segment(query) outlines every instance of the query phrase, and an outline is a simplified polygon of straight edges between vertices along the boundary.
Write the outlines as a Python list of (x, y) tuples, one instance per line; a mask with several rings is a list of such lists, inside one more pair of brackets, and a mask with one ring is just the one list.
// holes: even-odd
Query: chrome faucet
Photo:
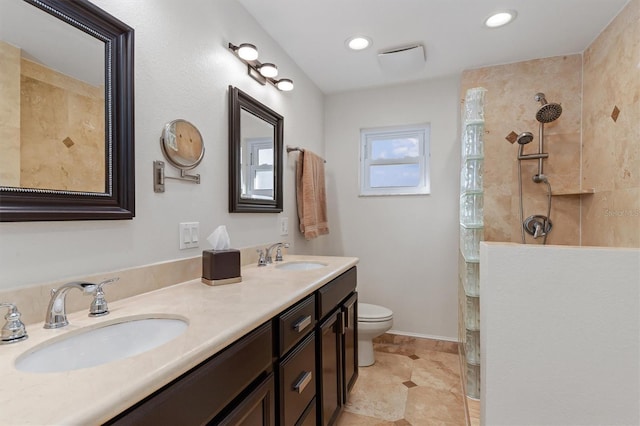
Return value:
[(276, 256), (274, 261), (278, 262), (283, 260), (281, 249), (282, 247), (287, 248), (289, 247), (289, 243), (279, 242), (272, 245), (266, 249), (266, 263), (269, 263), (267, 264), (273, 263), (272, 254), (273, 248), (277, 248)]
[(68, 325), (66, 310), (66, 296), (69, 291), (74, 288), (81, 290), (86, 295), (94, 295), (94, 300), (91, 305), (89, 316), (97, 316), (106, 315), (108, 312), (107, 302), (104, 298), (104, 293), (101, 286), (118, 280), (120, 278), (113, 278), (97, 284), (86, 282), (73, 282), (67, 283), (56, 289), (51, 289), (51, 298), (45, 316), (45, 320), (44, 329), (51, 329), (59, 328)]
[(27, 339), (28, 337), (24, 323), (20, 319), (21, 315), (16, 306), (11, 303), (0, 303), (0, 307), (9, 307), (8, 312), (4, 317), (7, 321), (1, 331), (0, 345), (8, 344), (18, 342)]

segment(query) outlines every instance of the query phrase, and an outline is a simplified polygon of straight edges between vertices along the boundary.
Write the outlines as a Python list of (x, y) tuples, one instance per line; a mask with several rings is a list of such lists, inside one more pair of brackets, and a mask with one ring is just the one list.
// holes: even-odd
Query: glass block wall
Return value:
[(460, 239), (459, 284), (460, 301), (459, 308), (461, 352), (466, 366), (465, 372), (467, 397), (480, 399), (480, 327), (479, 304), (480, 291), (479, 286), (479, 243), (483, 238), (483, 176), (484, 154), (483, 144), (484, 130), (484, 96), (486, 89), (480, 87), (467, 90), (465, 97), (463, 115), (460, 192)]

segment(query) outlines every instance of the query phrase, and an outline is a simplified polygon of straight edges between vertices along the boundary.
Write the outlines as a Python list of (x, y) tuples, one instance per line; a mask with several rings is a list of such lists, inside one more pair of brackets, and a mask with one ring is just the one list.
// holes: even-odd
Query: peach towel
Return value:
[(296, 170), (296, 193), (298, 214), (301, 232), (307, 240), (329, 233), (328, 223), (327, 219), (324, 162), (322, 158), (307, 150), (301, 152), (298, 158)]

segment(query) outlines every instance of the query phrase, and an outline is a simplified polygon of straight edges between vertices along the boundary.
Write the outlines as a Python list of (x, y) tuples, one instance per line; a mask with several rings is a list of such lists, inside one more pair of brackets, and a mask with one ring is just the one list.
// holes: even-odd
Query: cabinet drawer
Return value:
[(318, 320), (324, 317), (329, 313), (343, 300), (355, 290), (357, 281), (356, 267), (353, 267), (318, 290), (317, 295), (317, 308)]
[(311, 295), (277, 317), (277, 324), (279, 340), (278, 345), (278, 357), (282, 356), (288, 351), (310, 331), (315, 327), (315, 295)]
[(156, 392), (106, 424), (127, 425), (200, 425), (205, 424), (221, 411), (259, 376), (272, 370), (272, 328), (270, 322), (263, 325), (192, 370)]
[(283, 426), (294, 426), (302, 415), (315, 395), (316, 388), (315, 347), (315, 333), (311, 333), (308, 337), (283, 360), (279, 364), (279, 412), (280, 420), (279, 424)]

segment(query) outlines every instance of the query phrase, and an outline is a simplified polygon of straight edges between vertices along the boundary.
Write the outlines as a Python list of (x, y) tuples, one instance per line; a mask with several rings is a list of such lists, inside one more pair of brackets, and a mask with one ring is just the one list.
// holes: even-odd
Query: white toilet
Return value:
[(358, 303), (358, 365), (361, 367), (369, 366), (375, 363), (372, 340), (390, 329), (393, 324), (393, 312), (388, 308), (376, 305), (363, 303)]

